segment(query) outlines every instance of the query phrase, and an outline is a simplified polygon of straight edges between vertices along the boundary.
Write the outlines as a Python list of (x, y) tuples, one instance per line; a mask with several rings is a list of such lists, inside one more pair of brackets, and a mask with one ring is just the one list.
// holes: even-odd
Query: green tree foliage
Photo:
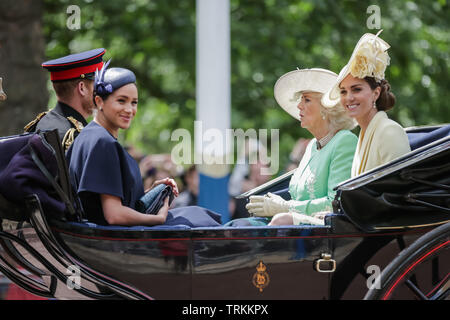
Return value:
[[(367, 10), (371, 4), (380, 7), (382, 36), (392, 47), (389, 51), (392, 63), (385, 73), (397, 98), (396, 106), (389, 115), (405, 126), (432, 124), (450, 122), (450, 110), (446, 104), (450, 99), (448, 90), (450, 45), (449, 18), (449, 5), (446, 0), (390, 1), (278, 0), (230, 0), (232, 123), (233, 128), (280, 129), (280, 159), (284, 165), (296, 140), (300, 137), (310, 137), (309, 133), (299, 127), (298, 123), (280, 108), (273, 97), (273, 86), (281, 75), (296, 68), (323, 67), (338, 73), (350, 56), (355, 44), (364, 33), (379, 31), (368, 29), (367, 22), (371, 15)], [(106, 59), (112, 58), (112, 65), (126, 67), (135, 71), (139, 84), (139, 111), (131, 129), (123, 133), (122, 139), (148, 153), (169, 152), (175, 143), (170, 141), (171, 132), (177, 128), (185, 128), (193, 132), (195, 115), (195, 0), (130, 0), (116, 1), (96, 0), (45, 0), (43, 23), (47, 44), (46, 54), (49, 59), (74, 52), (99, 47), (107, 48)], [(81, 10), (81, 29), (70, 31), (66, 24), (69, 14), (65, 11), (69, 5), (78, 5)]]

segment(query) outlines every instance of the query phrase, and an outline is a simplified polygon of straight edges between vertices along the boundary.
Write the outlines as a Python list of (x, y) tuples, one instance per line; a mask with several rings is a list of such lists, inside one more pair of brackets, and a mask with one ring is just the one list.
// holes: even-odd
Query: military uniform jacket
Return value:
[(24, 129), (27, 132), (29, 132), (58, 129), (60, 140), (62, 143), (65, 151), (67, 151), (75, 138), (87, 124), (87, 122), (81, 114), (71, 107), (64, 103), (58, 102), (53, 110), (39, 114), (36, 119), (30, 122)]

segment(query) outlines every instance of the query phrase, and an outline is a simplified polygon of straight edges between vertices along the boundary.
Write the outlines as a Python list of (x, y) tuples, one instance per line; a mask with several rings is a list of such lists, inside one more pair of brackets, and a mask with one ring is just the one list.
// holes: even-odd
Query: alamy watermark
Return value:
[[(194, 121), (194, 133), (196, 141), (196, 145), (194, 149), (192, 144), (193, 140), (191, 134), (187, 129), (181, 128), (174, 130), (171, 135), (171, 141), (179, 141), (171, 150), (171, 158), (174, 163), (180, 165), (194, 164), (198, 165), (205, 164), (210, 165), (217, 164), (221, 165), (242, 164), (263, 164), (260, 174), (265, 175), (272, 175), (277, 173), (279, 168), (279, 129), (270, 129), (270, 155), (268, 154), (269, 134), (269, 129), (249, 129), (245, 131), (242, 129), (232, 129), (220, 130), (216, 128), (210, 128), (204, 131), (202, 121)], [(242, 154), (252, 141), (257, 141), (257, 147), (247, 152), (247, 156), (243, 156)], [(237, 147), (238, 154), (236, 160), (234, 154), (234, 147)]]
[(381, 270), (379, 266), (375, 265), (369, 265), (366, 270), (367, 274), (370, 275), (367, 279), (366, 282), (367, 287), (369, 290), (376, 289), (381, 289), (381, 285), (380, 280)]
[(69, 15), (66, 21), (66, 25), (69, 30), (79, 30), (81, 27), (81, 10), (79, 6), (77, 5), (71, 5), (67, 7), (66, 12)]
[(371, 15), (367, 18), (366, 25), (368, 29), (381, 29), (381, 10), (379, 6), (377, 5), (371, 5), (367, 8), (366, 13)]
[(66, 269), (66, 273), (68, 276), (66, 283), (66, 285), (69, 289), (73, 290), (74, 289), (80, 289), (81, 287), (81, 272), (78, 266), (72, 265), (71, 265)]

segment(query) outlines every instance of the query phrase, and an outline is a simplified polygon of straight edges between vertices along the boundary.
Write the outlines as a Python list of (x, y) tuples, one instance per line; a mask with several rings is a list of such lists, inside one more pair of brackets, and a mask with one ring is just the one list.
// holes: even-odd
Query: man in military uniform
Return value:
[(96, 69), (101, 70), (103, 63), (102, 58), (106, 49), (100, 48), (88, 51), (70, 55), (43, 63), (42, 66), (47, 69), (50, 73), (51, 80), (57, 97), (57, 104), (52, 110), (40, 113), (37, 118), (25, 126), (24, 130), (27, 132), (32, 132), (40, 130), (50, 130), (57, 129), (64, 148), (66, 151), (83, 127), (87, 125), (86, 119), (92, 114), (94, 107), (93, 97), (94, 79)]

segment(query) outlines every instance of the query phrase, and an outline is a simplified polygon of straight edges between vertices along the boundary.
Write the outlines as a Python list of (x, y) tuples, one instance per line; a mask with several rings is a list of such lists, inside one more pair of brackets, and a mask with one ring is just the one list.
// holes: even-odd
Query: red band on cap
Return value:
[(80, 67), (72, 69), (61, 71), (55, 71), (50, 73), (51, 82), (52, 81), (65, 80), (78, 78), (79, 77), (83, 74), (91, 73), (96, 71), (97, 69), (100, 70), (103, 66), (103, 62), (101, 62), (96, 64), (87, 66)]

